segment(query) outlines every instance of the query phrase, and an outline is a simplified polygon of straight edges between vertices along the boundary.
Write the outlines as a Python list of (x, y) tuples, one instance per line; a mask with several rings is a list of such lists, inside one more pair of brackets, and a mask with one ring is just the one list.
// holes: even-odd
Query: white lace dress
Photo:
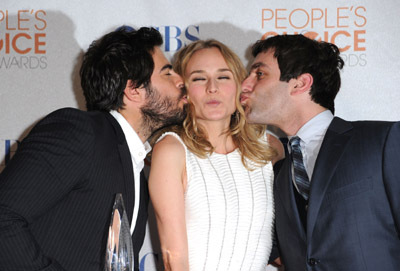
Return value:
[(206, 271), (215, 270), (227, 271), (240, 270), (265, 270), (267, 265), (272, 246), (274, 213), (273, 192), (273, 169), (271, 163), (250, 172), (242, 165), (240, 153), (236, 150), (226, 155), (215, 153), (205, 159), (201, 159), (189, 151), (176, 133), (167, 132), (160, 139), (167, 135), (171, 135), (177, 138), (184, 146), (186, 153), (187, 187), (185, 194), (185, 210), (189, 252), (189, 259), (190, 271), (202, 270)]

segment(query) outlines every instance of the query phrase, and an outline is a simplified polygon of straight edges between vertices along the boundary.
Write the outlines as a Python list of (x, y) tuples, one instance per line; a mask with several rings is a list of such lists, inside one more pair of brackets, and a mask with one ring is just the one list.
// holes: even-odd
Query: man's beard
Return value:
[(143, 118), (142, 123), (142, 129), (150, 134), (157, 130), (168, 126), (177, 124), (181, 124), (186, 116), (186, 112), (185, 107), (180, 109), (179, 103), (184, 95), (185, 95), (183, 90), (182, 93), (178, 98), (174, 100), (168, 97), (162, 98), (157, 89), (150, 86), (149, 87), (146, 98), (147, 102), (141, 109), (142, 114)]

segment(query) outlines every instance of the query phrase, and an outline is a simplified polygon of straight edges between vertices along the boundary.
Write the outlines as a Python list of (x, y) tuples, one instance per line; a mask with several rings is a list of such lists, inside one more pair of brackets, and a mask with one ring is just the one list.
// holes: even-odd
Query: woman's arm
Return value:
[(177, 139), (172, 136), (166, 136), (154, 146), (152, 156), (149, 180), (149, 190), (151, 199), (155, 212), (160, 240), (165, 270), (181, 271), (185, 271), (189, 270), (187, 236), (185, 218), (184, 195), (186, 187), (185, 149)]

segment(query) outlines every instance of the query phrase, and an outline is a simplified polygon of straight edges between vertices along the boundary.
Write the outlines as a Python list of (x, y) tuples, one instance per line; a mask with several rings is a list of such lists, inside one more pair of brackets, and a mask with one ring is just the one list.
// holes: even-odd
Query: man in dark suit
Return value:
[(341, 271), (382, 270), (393, 271), (400, 269), (400, 169), (398, 160), (400, 156), (400, 122), (363, 121), (351, 122), (333, 116), (334, 110), (334, 99), (340, 88), (340, 71), (344, 63), (336, 46), (329, 43), (315, 41), (300, 35), (285, 35), (270, 38), (256, 43), (253, 47), (254, 60), (250, 74), (243, 84), (242, 103), (246, 109), (246, 114), (250, 122), (275, 125), (288, 135), (288, 153), (275, 180), (276, 230), (280, 254), (286, 271), (308, 270)]
[(141, 28), (136, 31), (123, 28), (106, 35), (92, 44), (84, 56), (80, 73), (82, 86), (86, 100), (88, 112), (70, 108), (55, 111), (39, 122), (22, 142), (16, 154), (0, 175), (0, 270), (45, 270), (98, 271), (104, 268), (106, 242), (114, 199), (117, 193), (122, 193), (131, 229), (135, 259), (135, 270), (139, 270), (138, 255), (144, 239), (147, 214), (148, 193), (147, 182), (141, 173), (145, 156), (151, 148), (146, 140), (155, 129), (181, 121), (184, 116), (183, 107), (186, 102), (183, 92), (183, 80), (173, 70), (159, 47), (163, 42), (159, 32), (152, 28)]

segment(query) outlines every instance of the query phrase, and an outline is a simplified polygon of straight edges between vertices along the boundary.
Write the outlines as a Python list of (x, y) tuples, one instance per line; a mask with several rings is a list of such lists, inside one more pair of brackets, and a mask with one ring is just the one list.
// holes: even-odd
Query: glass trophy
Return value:
[(115, 194), (116, 195), (111, 216), (111, 220), (109, 228), (105, 259), (105, 271), (132, 271), (134, 266), (133, 246), (130, 232), (130, 228), (124, 205), (123, 200), (122, 193)]

